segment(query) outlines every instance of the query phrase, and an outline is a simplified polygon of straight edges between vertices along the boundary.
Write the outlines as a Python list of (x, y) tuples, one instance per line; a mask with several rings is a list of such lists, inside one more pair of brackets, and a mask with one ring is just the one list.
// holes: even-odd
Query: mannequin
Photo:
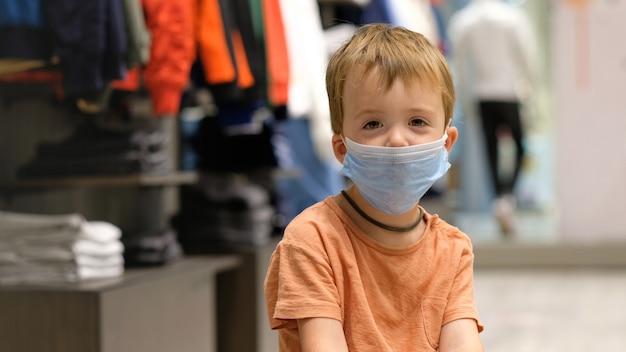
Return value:
[[(520, 172), (524, 153), (523, 139), (524, 134), (520, 113), (520, 105), (526, 100), (533, 84), (536, 69), (535, 58), (535, 44), (530, 23), (522, 9), (498, 0), (474, 0), (452, 16), (449, 26), (449, 34), (452, 47), (452, 61), (455, 68), (460, 99), (464, 106), (475, 108), (481, 121), (489, 165), (489, 172), (495, 196), (492, 207), (503, 234), (512, 234), (515, 230), (513, 215), (515, 207), (514, 189)], [(504, 136), (509, 137), (513, 140), (515, 148), (513, 170), (507, 175), (503, 175), (498, 161)]]

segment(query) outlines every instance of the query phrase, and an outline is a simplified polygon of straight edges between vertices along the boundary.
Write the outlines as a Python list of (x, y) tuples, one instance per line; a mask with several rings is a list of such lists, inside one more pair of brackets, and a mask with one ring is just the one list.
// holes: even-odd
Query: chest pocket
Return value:
[(426, 297), (423, 301), (421, 306), (423, 321), (427, 338), (429, 343), (433, 349), (437, 350), (439, 345), (439, 341), (443, 319), (443, 317), (447, 303), (446, 298), (434, 297)]

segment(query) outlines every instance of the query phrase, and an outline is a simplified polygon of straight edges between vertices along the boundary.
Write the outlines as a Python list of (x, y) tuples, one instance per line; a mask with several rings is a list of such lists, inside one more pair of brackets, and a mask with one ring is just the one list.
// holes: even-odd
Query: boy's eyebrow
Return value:
[[(422, 105), (423, 106), (411, 107), (407, 109), (406, 108), (406, 112), (413, 114), (418, 114), (423, 113), (431, 115), (434, 115), (438, 113), (437, 109), (433, 107)], [(384, 114), (383, 109), (371, 108), (368, 107), (364, 108), (359, 108), (355, 110), (354, 118), (367, 117), (362, 115), (375, 114)], [(441, 113), (444, 113), (443, 108)]]
[(412, 108), (408, 109), (409, 111), (422, 112), (427, 112), (436, 113), (438, 109), (428, 106), (419, 106), (421, 107)]
[(373, 114), (379, 114), (383, 112), (379, 109), (369, 108), (362, 108), (364, 109), (359, 108), (357, 109), (356, 110), (355, 117), (361, 117), (362, 115)]

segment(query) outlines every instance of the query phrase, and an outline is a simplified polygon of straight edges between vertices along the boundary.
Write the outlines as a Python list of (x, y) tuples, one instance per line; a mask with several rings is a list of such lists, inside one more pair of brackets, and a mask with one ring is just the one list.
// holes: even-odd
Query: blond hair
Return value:
[(332, 132), (339, 135), (342, 131), (343, 117), (343, 91), (346, 78), (351, 70), (356, 68), (361, 69), (364, 75), (376, 71), (381, 87), (390, 88), (395, 80), (399, 78), (407, 85), (417, 82), (429, 83), (441, 91), (445, 116), (445, 126), (449, 125), (452, 119), (455, 101), (455, 93), (453, 80), (446, 59), (438, 48), (434, 46), (422, 35), (402, 27), (385, 24), (369, 24), (358, 28), (352, 38), (338, 49), (330, 58), (326, 73), (326, 85), (329, 102)]

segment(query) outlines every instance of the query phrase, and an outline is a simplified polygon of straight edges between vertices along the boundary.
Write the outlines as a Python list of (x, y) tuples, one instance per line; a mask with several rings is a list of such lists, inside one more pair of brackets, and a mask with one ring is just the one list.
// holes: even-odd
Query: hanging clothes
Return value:
[(332, 134), (332, 130), (330, 126), (330, 114), (325, 84), (325, 71), (329, 56), (326, 49), (327, 45), (318, 5), (316, 0), (281, 0), (281, 5), (286, 35), (290, 67), (288, 114), (289, 118), (304, 118), (309, 119), (308, 127), (310, 131), (315, 155), (324, 163), (331, 163), (336, 162), (330, 141)]
[(430, 0), (432, 10), (436, 25), (439, 38), (439, 48), (442, 52), (445, 55), (449, 54), (450, 48), (449, 40), (445, 21), (443, 12), (442, 7), (444, 0)]
[[(207, 85), (218, 102), (230, 102), (239, 101), (243, 99), (244, 90), (253, 86), (255, 79), (251, 70), (244, 46), (248, 40), (243, 40), (235, 15), (235, 6), (241, 5), (240, 13), (242, 17), (250, 12), (242, 10), (247, 8), (247, 1), (231, 1), (203, 0), (199, 2), (195, 18), (198, 49), (198, 61), (194, 73), (197, 86)], [(254, 46), (248, 46), (248, 55), (259, 55)], [(242, 22), (249, 24), (253, 21), (249, 18)], [(255, 101), (257, 97), (251, 97), (247, 100)], [(265, 77), (261, 77), (260, 82), (264, 81)], [(264, 58), (264, 52), (260, 56)]]
[(218, 103), (254, 103), (261, 100), (272, 106), (286, 105), (288, 97), (289, 63), (282, 15), (279, 0), (200, 0), (195, 18), (198, 49), (198, 61), (194, 73), (195, 82), (200, 86), (208, 86)]
[(440, 42), (440, 39), (437, 27), (436, 19), (429, 0), (386, 0), (390, 10), (391, 24), (402, 26), (414, 31), (422, 34), (434, 44), (438, 46)]
[(363, 12), (363, 24), (370, 23), (392, 23), (392, 10), (389, 1), (385, 0), (372, 0), (368, 5), (364, 7)]
[(440, 38), (437, 26), (437, 20), (431, 4), (431, 0), (371, 0), (360, 7), (354, 6), (349, 7), (350, 11), (358, 13), (359, 22), (354, 25), (360, 25), (372, 23), (387, 23), (393, 25), (402, 26), (414, 31), (421, 33), (437, 46), (440, 42)]
[(145, 64), (149, 61), (150, 55), (151, 38), (149, 29), (147, 28), (142, 4), (136, 0), (122, 0), (125, 28), (127, 35), (127, 55), (126, 62), (129, 69)]
[(287, 105), (288, 99), (290, 69), (285, 30), (281, 9), (280, 0), (263, 0), (263, 9), (266, 37), (268, 79), (268, 100), (270, 105), (275, 107)]
[(144, 76), (145, 84), (151, 98), (153, 106), (153, 115), (158, 116), (166, 114), (172, 114), (177, 115), (180, 107), (180, 100), (189, 80), (190, 69), (194, 59), (193, 24), (191, 0), (170, 1), (166, 0), (141, 0), (146, 16), (146, 24), (151, 33), (152, 43), (150, 53), (150, 59), (145, 67)]
[[(87, 2), (75, 0), (27, 0), (0, 0), (0, 73), (13, 73), (25, 69), (44, 68), (53, 70), (60, 69), (63, 77), (63, 96), (72, 102), (77, 101), (82, 110), (88, 112), (99, 112), (106, 103), (112, 82), (115, 89), (138, 90), (144, 84), (152, 99), (154, 116), (177, 115), (182, 94), (189, 82), (189, 74), (195, 55), (193, 11), (194, 1), (138, 0), (96, 0)], [(127, 72), (128, 68), (141, 67), (141, 71)], [(21, 80), (28, 83), (29, 75), (21, 75)], [(1, 58), (12, 58), (9, 62)]]
[(47, 27), (52, 31), (54, 38), (54, 52), (59, 57), (63, 75), (63, 84), (67, 95), (82, 95), (103, 90), (113, 80), (122, 78), (126, 70), (126, 33), (124, 29), (124, 18), (121, 0), (94, 0), (90, 1), (74, 0), (47, 0), (42, 2), (42, 8)]
[(42, 4), (42, 0), (0, 0), (0, 59), (15, 59), (48, 61), (54, 56), (54, 50), (52, 33), (46, 29)]
[[(192, 69), (192, 79), (195, 87), (208, 89), (217, 108), (215, 116), (202, 120), (192, 143), (197, 154), (198, 168), (205, 171), (243, 172), (278, 167), (273, 144), (273, 121), (285, 118), (289, 96), (290, 66), (284, 25), (279, 0), (199, 0), (195, 19), (198, 50), (198, 58)], [(229, 150), (229, 156), (218, 155), (215, 150)]]
[[(87, 2), (74, 0), (63, 1), (57, 0), (44, 1), (30, 0), (24, 2), (13, 0), (0, 0), (0, 8), (3, 15), (0, 19), (0, 33), (0, 58), (7, 58), (13, 60), (30, 60), (30, 62), (8, 62), (0, 63), (0, 71), (4, 73), (27, 73), (17, 69), (62, 71), (62, 94), (55, 94), (67, 100), (73, 107), (77, 105), (90, 113), (98, 110), (106, 100), (111, 81), (123, 77), (127, 69), (126, 54), (127, 44), (124, 15), (121, 0), (96, 0)], [(5, 98), (20, 97), (19, 93), (14, 95), (11, 84), (2, 84), (0, 88)], [(20, 75), (19, 82), (31, 83), (29, 75)], [(0, 79), (7, 83), (4, 74)], [(9, 80), (16, 82), (16, 75)]]
[[(180, 108), (181, 99), (184, 91), (187, 87), (192, 64), (195, 59), (194, 26), (194, 4), (192, 0), (171, 1), (165, 0), (142, 0), (141, 5), (145, 14), (145, 24), (150, 36), (150, 49), (147, 62), (135, 69), (130, 71), (124, 80), (114, 82), (113, 87), (119, 90), (137, 91), (143, 83), (151, 98), (153, 116), (177, 116)], [(142, 52), (147, 39), (139, 23), (138, 34), (133, 36), (140, 46), (135, 48), (140, 56), (146, 55)]]

